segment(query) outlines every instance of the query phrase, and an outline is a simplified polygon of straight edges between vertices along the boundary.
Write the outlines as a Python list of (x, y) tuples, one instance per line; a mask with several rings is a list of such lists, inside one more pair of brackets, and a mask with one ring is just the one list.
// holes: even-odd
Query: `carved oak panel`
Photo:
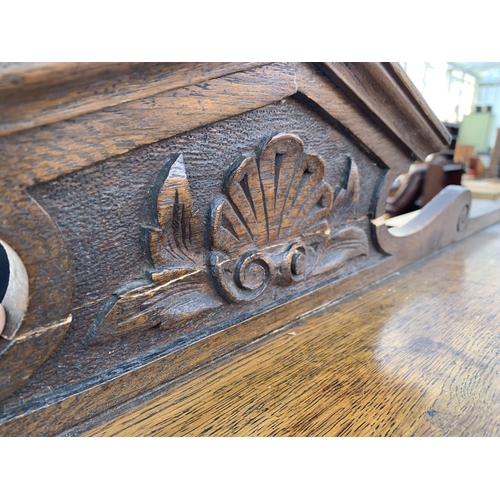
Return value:
[[(0, 335), (0, 435), (49, 435), (80, 432), (83, 427), (148, 397), (176, 379), (281, 330), (284, 325), (334, 301), (339, 308), (344, 296), (500, 219), (497, 209), (470, 216), (471, 200), (469, 191), (457, 186), (445, 188), (412, 221), (397, 229), (379, 223), (392, 182), (412, 161), (444, 148), (450, 138), (397, 63), (134, 64), (69, 64), (0, 65), (0, 95), (6, 127), (0, 127), (0, 179), (4, 217), (0, 235), (23, 264), (11, 268), (25, 270), (11, 284), (22, 284), (23, 295), (13, 288), (15, 303), (7, 302), (6, 328)], [(331, 324), (332, 342), (340, 330)]]
[(31, 194), (55, 220), (67, 245), (75, 278), (75, 294), (72, 311), (73, 321), (62, 346), (15, 396), (43, 393), (48, 386), (54, 389), (89, 384), (97, 377), (106, 379), (270, 308), (385, 258), (371, 241), (370, 220), (386, 170), (384, 166), (354, 140), (343, 134), (334, 122), (328, 122), (295, 98), (286, 100), (141, 148), (32, 189)]
[(149, 280), (143, 284), (132, 284), (129, 289), (117, 291), (101, 313), (102, 320), (96, 322), (87, 336), (90, 341), (159, 326), (164, 331), (194, 319), (206, 310), (222, 307), (225, 303), (249, 301), (261, 295), (268, 286), (290, 286), (312, 275), (336, 271), (344, 266), (347, 260), (368, 253), (367, 235), (361, 229), (349, 226), (333, 232), (326, 218), (333, 209), (341, 225), (359, 198), (359, 176), (356, 164), (349, 159), (346, 166), (346, 187), (337, 186), (335, 202), (332, 187), (324, 181), (325, 163), (318, 155), (304, 153), (304, 145), (299, 137), (289, 134), (280, 134), (264, 142), (257, 154), (240, 155), (228, 169), (222, 187), (222, 194), (215, 197), (209, 208), (209, 223), (204, 236), (201, 213), (194, 211), (183, 156), (179, 156), (164, 166), (151, 192), (150, 225), (142, 227), (145, 250), (155, 267), (147, 272)]

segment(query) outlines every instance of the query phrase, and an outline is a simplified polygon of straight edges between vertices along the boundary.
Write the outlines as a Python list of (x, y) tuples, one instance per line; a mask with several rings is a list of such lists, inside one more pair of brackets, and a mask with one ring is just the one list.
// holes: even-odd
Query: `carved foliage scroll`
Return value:
[(194, 210), (182, 155), (167, 163), (152, 189), (148, 223), (142, 229), (142, 240), (152, 268), (143, 280), (130, 284), (115, 292), (87, 336), (87, 340), (99, 340), (108, 336), (143, 330), (157, 326), (165, 330), (193, 320), (205, 311), (233, 302), (251, 301), (271, 286), (287, 287), (316, 274), (338, 271), (349, 259), (368, 253), (366, 232), (345, 224), (359, 197), (359, 180), (357, 166), (349, 158), (344, 177), (334, 191), (324, 178), (326, 166), (321, 156), (306, 153), (303, 142), (292, 134), (280, 134), (263, 143), (254, 154), (242, 154), (228, 167), (221, 191), (208, 208), (208, 226), (203, 230), (202, 215)]

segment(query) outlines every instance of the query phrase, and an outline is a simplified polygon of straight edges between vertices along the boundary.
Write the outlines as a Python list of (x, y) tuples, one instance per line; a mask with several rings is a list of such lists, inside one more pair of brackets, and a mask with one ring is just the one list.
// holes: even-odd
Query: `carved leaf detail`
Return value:
[(315, 267), (312, 274), (320, 274), (326, 272), (335, 272), (344, 266), (348, 260), (352, 259), (359, 256), (368, 254), (368, 240), (365, 232), (359, 228), (353, 227), (347, 227), (339, 230), (331, 234), (327, 245), (322, 255), (320, 260)]
[(331, 223), (334, 227), (340, 225), (345, 222), (353, 208), (359, 202), (359, 175), (358, 168), (354, 160), (348, 157), (347, 162), (346, 170), (343, 181), (340, 186), (335, 189), (335, 200), (332, 207), (332, 216)]
[(154, 283), (138, 283), (129, 290), (117, 291), (104, 309), (104, 313), (87, 335), (86, 342), (98, 342), (111, 336), (118, 336), (127, 333), (137, 333), (158, 326), (164, 331), (195, 319), (203, 312), (220, 306), (223, 302), (218, 296), (214, 294), (207, 275), (199, 270), (185, 269), (163, 272), (161, 280), (158, 274)]
[(183, 157), (179, 155), (165, 164), (152, 188), (147, 225), (143, 227), (141, 235), (146, 254), (154, 268), (143, 281), (133, 283), (115, 292), (88, 333), (87, 341), (97, 341), (113, 336), (155, 328), (166, 330), (196, 320), (203, 312), (220, 307), (224, 303), (251, 300), (263, 293), (270, 283), (280, 286), (288, 286), (312, 274), (337, 271), (350, 259), (369, 253), (366, 233), (355, 227), (345, 227), (332, 233), (331, 227), (343, 225), (359, 198), (359, 174), (355, 162), (348, 159), (344, 178), (336, 190), (335, 201), (332, 187), (324, 180), (326, 167), (320, 156), (304, 152), (304, 143), (293, 134), (279, 134), (261, 144), (255, 154), (240, 154), (227, 171), (221, 194), (212, 200), (207, 237), (204, 243), (201, 215), (194, 210)]
[(197, 317), (204, 311), (220, 306), (223, 302), (214, 292), (208, 276), (204, 270), (201, 215), (193, 212), (192, 201), (184, 164), (183, 155), (179, 156), (165, 164), (152, 188), (148, 217), (150, 223), (142, 228), (142, 241), (155, 269), (149, 273), (149, 280), (131, 283), (124, 289), (116, 291), (103, 309), (95, 324), (90, 330), (86, 338), (87, 342), (99, 341), (108, 337), (141, 331), (158, 326), (163, 330), (178, 326)]
[(147, 246), (153, 264), (158, 268), (183, 266), (201, 263), (202, 251), (202, 241), (201, 216), (199, 212), (193, 213), (192, 201), (184, 164), (183, 156), (179, 155), (174, 161), (166, 164), (152, 189), (152, 203), (149, 216), (151, 225), (144, 228), (148, 245)]

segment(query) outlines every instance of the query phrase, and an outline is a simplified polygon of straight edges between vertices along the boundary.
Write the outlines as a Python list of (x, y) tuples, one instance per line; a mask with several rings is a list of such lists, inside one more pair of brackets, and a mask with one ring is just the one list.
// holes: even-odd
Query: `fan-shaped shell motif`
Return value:
[(211, 203), (208, 232), (203, 239), (201, 212), (195, 212), (182, 154), (167, 160), (152, 187), (147, 223), (142, 229), (141, 242), (153, 268), (147, 270), (146, 279), (132, 282), (116, 290), (87, 334), (86, 342), (101, 341), (112, 335), (122, 335), (127, 332), (139, 332), (158, 326), (163, 330), (180, 327), (189, 329), (191, 321), (207, 311), (221, 307), (225, 300), (232, 302), (250, 300), (261, 294), (268, 285), (290, 286), (308, 276), (340, 270), (348, 260), (368, 253), (367, 235), (360, 227), (345, 224), (357, 203), (359, 195), (359, 177), (357, 165), (351, 158), (346, 158), (346, 169), (341, 184), (335, 188), (335, 201), (331, 187), (324, 181), (325, 164), (319, 156), (305, 153), (302, 140), (290, 134), (280, 134), (265, 142), (255, 155), (240, 155), (228, 169), (221, 192)]
[[(227, 293), (225, 282), (229, 271), (227, 261), (233, 261), (243, 254), (247, 263), (252, 252), (259, 252), (258, 262), (265, 267), (264, 271), (256, 272), (256, 264), (250, 266), (254, 273), (268, 281), (277, 275), (286, 278), (291, 268), (284, 271), (283, 264), (302, 270), (294, 276), (298, 279), (313, 267), (319, 255), (318, 248), (326, 241), (329, 230), (326, 217), (331, 210), (333, 201), (333, 190), (324, 180), (325, 164), (319, 156), (305, 153), (303, 142), (296, 136), (289, 134), (279, 134), (267, 142), (256, 156), (243, 154), (231, 165), (223, 187), (223, 195), (213, 201), (211, 209), (211, 226), (210, 230), (211, 248), (210, 263), (214, 269), (214, 275), (218, 284), (222, 283), (223, 293), (232, 300), (246, 300), (259, 294), (263, 290), (253, 285), (247, 297), (235, 297), (233, 292)], [(239, 290), (244, 290), (245, 276), (233, 275)], [(305, 257), (292, 256), (287, 260), (286, 253), (292, 246)], [(235, 271), (242, 273), (241, 266), (236, 265)], [(220, 267), (226, 268), (224, 274)]]

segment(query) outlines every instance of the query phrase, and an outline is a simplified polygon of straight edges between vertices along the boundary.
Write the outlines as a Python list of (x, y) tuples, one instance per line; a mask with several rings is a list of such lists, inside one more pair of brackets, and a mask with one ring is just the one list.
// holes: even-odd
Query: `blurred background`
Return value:
[[(413, 215), (448, 185), (462, 185), (471, 190), (474, 199), (500, 202), (500, 62), (399, 62), (404, 70), (430, 106), (437, 117), (449, 131), (452, 139), (451, 144), (445, 149), (429, 156), (424, 162), (417, 162), (411, 166), (408, 173), (399, 177), (393, 185), (384, 216), (387, 220), (412, 211)], [(387, 221), (388, 225), (399, 224), (408, 219)]]
[[(445, 123), (456, 124), (464, 123), (467, 129), (460, 132), (460, 138), (472, 139), (478, 149), (477, 153), (489, 153), (494, 146), (496, 138), (495, 132), (500, 126), (500, 62), (401, 62), (402, 67), (429, 104), (438, 118)], [(476, 124), (472, 127), (468, 126), (468, 122)], [(474, 128), (476, 133), (470, 135)]]

